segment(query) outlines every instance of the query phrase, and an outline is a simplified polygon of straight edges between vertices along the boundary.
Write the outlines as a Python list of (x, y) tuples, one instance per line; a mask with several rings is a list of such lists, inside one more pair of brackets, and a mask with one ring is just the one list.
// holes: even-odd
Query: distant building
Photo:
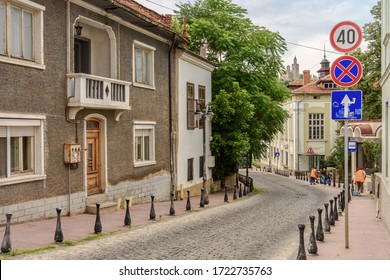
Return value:
[(294, 81), (298, 79), (299, 79), (299, 64), (297, 63), (297, 59), (298, 58), (294, 57), (294, 61), (292, 65), (292, 80)]
[[(320, 162), (327, 156), (329, 156), (337, 135), (336, 136), (337, 123), (331, 120), (330, 109), (331, 91), (337, 87), (333, 82), (329, 73), (329, 62), (324, 58), (321, 63), (321, 67), (318, 72), (322, 77), (316, 80), (312, 78), (309, 70), (303, 71), (303, 79), (292, 81), (288, 86), (291, 91), (291, 99), (282, 106), (288, 113), (290, 117), (285, 121), (284, 132), (279, 133), (270, 144), (268, 157), (262, 160), (262, 163), (274, 168), (295, 171), (308, 171), (312, 167), (320, 167)], [(275, 154), (280, 155), (280, 157), (275, 157)]]
[(294, 59), (292, 66), (288, 65), (286, 67), (286, 74), (282, 76), (282, 80), (287, 81), (294, 81), (299, 79), (299, 64), (297, 63), (297, 59), (295, 56)]

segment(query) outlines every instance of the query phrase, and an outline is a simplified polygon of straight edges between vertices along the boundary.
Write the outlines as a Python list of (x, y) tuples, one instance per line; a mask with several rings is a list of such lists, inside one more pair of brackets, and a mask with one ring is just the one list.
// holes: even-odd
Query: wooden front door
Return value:
[(92, 120), (88, 120), (87, 123), (87, 195), (91, 195), (99, 193), (102, 193), (100, 178), (100, 171), (101, 173), (100, 166), (101, 166), (100, 159), (100, 140), (99, 142), (100, 137), (99, 122)]

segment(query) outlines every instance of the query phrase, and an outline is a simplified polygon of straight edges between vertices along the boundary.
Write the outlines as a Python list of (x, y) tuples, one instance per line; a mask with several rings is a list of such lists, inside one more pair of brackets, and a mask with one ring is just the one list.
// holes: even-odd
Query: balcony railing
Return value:
[(68, 90), (68, 95), (69, 119), (75, 119), (77, 112), (85, 108), (90, 108), (110, 110), (115, 110), (116, 120), (119, 120), (119, 118), (122, 113), (131, 109), (130, 102), (130, 87), (131, 83), (123, 81), (80, 73), (67, 74)]

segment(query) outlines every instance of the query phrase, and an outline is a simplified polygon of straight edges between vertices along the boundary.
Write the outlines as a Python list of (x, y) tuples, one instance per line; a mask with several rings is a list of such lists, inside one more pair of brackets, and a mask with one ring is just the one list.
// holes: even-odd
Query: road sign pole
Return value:
[(345, 120), (344, 125), (345, 130), (344, 131), (344, 149), (344, 175), (345, 205), (345, 215), (344, 213), (345, 219), (345, 248), (349, 248), (349, 237), (348, 208), (349, 193), (348, 188), (348, 120)]

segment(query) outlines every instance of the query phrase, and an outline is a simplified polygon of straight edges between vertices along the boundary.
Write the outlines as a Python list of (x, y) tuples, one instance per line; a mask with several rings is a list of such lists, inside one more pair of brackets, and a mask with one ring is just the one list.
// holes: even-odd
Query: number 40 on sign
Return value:
[(330, 34), (330, 41), (333, 48), (337, 51), (347, 53), (354, 50), (361, 44), (362, 40), (362, 32), (360, 28), (356, 23), (349, 21), (343, 21), (336, 25), (332, 30)]

